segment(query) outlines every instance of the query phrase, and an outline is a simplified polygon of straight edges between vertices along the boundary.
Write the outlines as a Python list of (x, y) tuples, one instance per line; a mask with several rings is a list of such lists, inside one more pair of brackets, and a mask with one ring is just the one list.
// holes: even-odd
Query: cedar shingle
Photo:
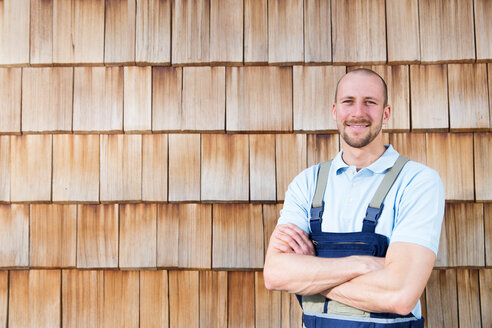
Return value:
[(427, 306), (427, 319), (428, 327), (440, 327), (444, 328), (453, 327), (458, 327), (458, 310), (456, 270), (452, 269), (446, 270), (433, 270), (426, 287), (426, 303), (431, 306)]
[(140, 315), (139, 313), (140, 323), (139, 327), (143, 328), (152, 327), (156, 328), (159, 327), (169, 327), (168, 276), (168, 272), (165, 270), (153, 271), (147, 270), (145, 271), (140, 271), (140, 302), (139, 300)]
[(169, 201), (200, 201), (200, 196), (200, 138), (200, 134), (169, 134)]
[[(203, 327), (212, 327), (223, 328), (227, 327), (228, 309), (228, 273), (224, 271), (200, 271), (200, 325)], [(240, 322), (235, 326), (240, 326)]]
[(268, 62), (268, 13), (267, 0), (244, 0), (244, 60), (245, 64), (265, 63)]
[(333, 159), (339, 151), (339, 134), (328, 134), (324, 135), (316, 134), (307, 134), (307, 165), (310, 166)]
[(414, 161), (416, 161), (425, 165), (427, 161), (426, 137), (426, 133), (391, 133), (389, 136), (390, 142), (397, 151), (403, 156), (405, 156)]
[(156, 268), (156, 247), (157, 243), (156, 224), (157, 217), (156, 204), (122, 204), (120, 207), (120, 216), (119, 214), (120, 225), (119, 230), (120, 234), (119, 245), (119, 268)]
[(316, 131), (337, 130), (337, 123), (332, 117), (331, 113), (332, 105), (334, 102), (335, 89), (338, 81), (345, 73), (345, 67), (341, 66), (293, 66), (294, 100), (294, 131)]
[(305, 63), (328, 63), (332, 61), (331, 53), (332, 55), (331, 47), (332, 43), (331, 38), (331, 4), (329, 1), (319, 0), (304, 0), (304, 35)]
[(24, 135), (22, 136), (11, 136), (11, 183), (10, 187), (11, 191), (11, 201), (51, 201), (52, 153), (52, 135)]
[(105, 0), (70, 0), (68, 1), (54, 1), (53, 6), (53, 63), (62, 64), (90, 64), (103, 63), (104, 57), (105, 15)]
[(32, 0), (30, 10), (30, 61), (31, 65), (42, 64), (51, 64), (53, 60), (53, 1)]
[(387, 27), (387, 41), (388, 63), (403, 63), (416, 62), (420, 60), (419, 18), (418, 0), (388, 0), (386, 3), (386, 9)]
[(295, 295), (285, 292), (281, 292), (281, 301), (282, 311), (281, 309), (282, 316), (281, 320), (283, 325), (286, 327), (290, 327), (292, 328), (297, 327), (301, 327), (302, 323), (302, 310)]
[(136, 15), (136, 62), (143, 64), (169, 64), (171, 60), (171, 1), (152, 0), (148, 1), (141, 0), (137, 0)]
[(170, 327), (183, 328), (197, 328), (200, 326), (199, 309), (199, 298), (200, 294), (199, 289), (199, 271), (169, 271), (169, 303)]
[(232, 63), (241, 64), (243, 60), (243, 0), (210, 0), (210, 62), (215, 63)]
[(275, 136), (271, 134), (261, 134), (256, 135), (249, 135), (250, 153), (249, 152), (250, 168), (250, 195), (251, 201), (255, 201), (268, 200), (275, 201), (276, 197), (275, 182)]
[(492, 307), (492, 269), (489, 268), (485, 269), (480, 269), (479, 272), (480, 299), (481, 311), (482, 327), (490, 327), (492, 324), (492, 314), (490, 310)]
[(0, 115), (2, 118), (0, 121), (0, 133), (20, 133), (21, 111), (21, 91), (22, 69), (18, 68), (0, 68)]
[(0, 229), (0, 267), (27, 267), (29, 264), (29, 205), (19, 205), (14, 204), (10, 205), (0, 205), (0, 225), (3, 229)]
[(458, 295), (459, 323), (459, 327), (482, 327), (481, 321), (480, 304), (480, 296), (478, 276), (478, 270), (474, 269), (458, 269), (457, 275)]
[(281, 327), (281, 291), (270, 291), (266, 289), (263, 277), (263, 272), (255, 272), (255, 319), (256, 327), (258, 328)]
[(304, 169), (306, 168), (307, 161), (306, 150), (306, 135), (302, 134), (286, 134), (282, 135), (276, 135), (276, 168), (277, 200), (284, 200), (284, 196), (288, 186), (292, 179)]
[(217, 200), (232, 201), (240, 200), (245, 201), (249, 200), (249, 184), (248, 135), (226, 135), (204, 134), (202, 136), (201, 155), (202, 159), (201, 168), (201, 199), (207, 201)]
[(142, 163), (142, 200), (147, 201), (167, 201), (168, 159), (168, 136), (165, 134), (155, 134), (151, 135), (142, 135), (142, 154), (143, 158)]
[(255, 289), (255, 281), (254, 272), (241, 272), (233, 271), (228, 273), (228, 327), (237, 327), (241, 326), (246, 327), (255, 327), (255, 297), (254, 293)]
[(155, 131), (172, 130), (176, 131), (181, 129), (182, 121), (181, 105), (182, 103), (182, 67), (153, 67), (152, 98), (152, 130)]
[(163, 204), (158, 206), (157, 239), (157, 266), (162, 267), (195, 268), (204, 269), (211, 268), (212, 230), (212, 209), (211, 205), (199, 204)]
[(3, 327), (7, 327), (7, 315), (8, 295), (8, 275), (9, 275), (8, 271), (0, 271), (0, 325)]
[(152, 96), (152, 69), (150, 66), (142, 67), (124, 67), (124, 120), (123, 124), (125, 132), (143, 132), (151, 130), (152, 110), (151, 106)]
[(139, 271), (104, 271), (104, 278), (103, 316), (102, 327), (139, 327)]
[(257, 66), (256, 67), (228, 67), (226, 71), (226, 83), (227, 119), (226, 126), (228, 131), (292, 131), (292, 67)]
[(263, 233), (262, 210), (261, 205), (243, 204), (214, 204), (213, 209), (213, 232), (212, 267), (215, 269), (227, 268), (234, 269), (239, 269), (243, 268), (252, 269), (262, 268), (264, 256), (263, 243)]
[(63, 135), (53, 135), (53, 201), (95, 202), (99, 201), (99, 174), (100, 156), (99, 152), (100, 142), (98, 135), (79, 135), (63, 134)]
[(0, 65), (25, 65), (29, 63), (30, 49), (29, 51), (30, 43), (30, 32), (29, 28), (30, 24), (30, 0), (11, 0), (9, 1), (2, 1), (2, 6), (0, 6), (0, 44), (2, 45), (0, 48)]
[(82, 132), (117, 131), (122, 131), (123, 115), (123, 87), (124, 83), (122, 67), (76, 67), (74, 70), (74, 93), (73, 116), (73, 130)]
[(304, 38), (303, 4), (303, 0), (269, 0), (268, 3), (268, 59), (269, 63), (299, 63), (304, 61)]
[(3, 181), (0, 185), (0, 201), (9, 202), (10, 200), (10, 180), (11, 170), (10, 166), (11, 148), (10, 149), (11, 144), (9, 136), (0, 136), (0, 181)]
[(114, 268), (118, 267), (118, 226), (118, 205), (78, 205), (77, 236), (77, 268)]
[(492, 2), (485, 0), (474, 0), (474, 8), (475, 12), (474, 19), (475, 26), (476, 48), (477, 53), (476, 55), (477, 61), (481, 61), (488, 60), (492, 58), (492, 21), (490, 18), (492, 14)]
[(105, 35), (104, 62), (112, 64), (125, 64), (135, 62), (135, 27), (136, 15), (135, 0), (106, 0), (105, 21)]
[(492, 200), (492, 188), (490, 187), (492, 184), (492, 134), (490, 133), (480, 133), (474, 134), (474, 160), (475, 192), (477, 201)]
[(484, 222), (485, 246), (486, 262), (486, 266), (490, 267), (491, 265), (492, 267), (492, 204), (488, 203), (487, 203), (485, 204), (484, 205)]
[(30, 265), (34, 267), (75, 267), (76, 263), (76, 240), (77, 210), (76, 205), (38, 204), (32, 204), (30, 210)]
[(263, 239), (265, 254), (266, 254), (271, 236), (277, 224), (278, 219), (280, 215), (280, 211), (283, 207), (283, 204), (263, 204), (263, 219), (264, 241)]

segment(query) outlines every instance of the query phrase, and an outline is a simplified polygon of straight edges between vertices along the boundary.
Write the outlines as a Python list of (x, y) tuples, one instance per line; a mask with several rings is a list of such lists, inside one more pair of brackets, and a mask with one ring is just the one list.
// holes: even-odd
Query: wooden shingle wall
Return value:
[(358, 66), (370, 67), (382, 75), (388, 83), (392, 116), (383, 137), (404, 155), (437, 169), (444, 183), (447, 203), (436, 267), (422, 298), (428, 327), (492, 327), (492, 235), (492, 3), (487, 0), (428, 1), (424, 0), (197, 0), (0, 0), (0, 327), (201, 327), (300, 327), (300, 310), (292, 295), (264, 289), (262, 270), (267, 243), (276, 223), (288, 184), (302, 169), (333, 157), (341, 149), (337, 129), (330, 112), (338, 78)]

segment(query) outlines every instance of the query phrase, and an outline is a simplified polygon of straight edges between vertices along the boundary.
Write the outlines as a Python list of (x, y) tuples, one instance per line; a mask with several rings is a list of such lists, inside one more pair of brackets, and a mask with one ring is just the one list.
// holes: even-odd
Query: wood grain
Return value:
[(140, 297), (139, 304), (140, 312), (139, 317), (140, 323), (139, 327), (146, 328), (169, 327), (169, 311), (168, 288), (168, 272), (165, 270), (154, 271), (146, 270), (144, 271), (140, 271)]
[(228, 273), (228, 327), (255, 327), (255, 297), (254, 293), (255, 289), (255, 279), (254, 272), (246, 272), (234, 271)]
[[(445, 196), (446, 200), (474, 200), (473, 165), (473, 138), (472, 134), (466, 133), (427, 133), (427, 164), (438, 172), (443, 182), (445, 191)], [(461, 154), (457, 157), (453, 154)]]
[(0, 68), (0, 116), (3, 118), (0, 121), (0, 133), (20, 133), (21, 113), (21, 93), (22, 70), (19, 68)]
[(101, 135), (100, 144), (101, 159), (100, 180), (100, 199), (102, 202), (121, 201), (133, 201), (141, 199), (142, 183), (141, 175), (142, 171), (142, 135), (123, 135)]
[(226, 99), (227, 105), (226, 126), (228, 131), (292, 131), (292, 67), (259, 66), (253, 67), (228, 67), (226, 71)]
[(275, 135), (269, 134), (259, 134), (257, 135), (249, 134), (249, 151), (250, 197), (251, 201), (263, 201), (265, 200), (276, 201), (276, 192), (275, 188), (276, 184), (275, 179)]
[(213, 228), (212, 268), (217, 269), (227, 268), (230, 269), (253, 269), (262, 268), (264, 260), (262, 210), (261, 205), (243, 204), (214, 204), (213, 209)]
[(485, 246), (486, 262), (486, 266), (490, 267), (491, 265), (492, 267), (492, 204), (488, 203), (487, 203), (485, 204), (484, 205), (484, 222)]
[(157, 227), (157, 266), (162, 267), (192, 268), (201, 269), (211, 269), (212, 237), (212, 206), (203, 204), (161, 204), (158, 206)]
[(136, 50), (135, 61), (139, 64), (170, 64), (171, 58), (171, 0), (137, 0), (136, 7)]
[(18, 0), (16, 1), (2, 1), (0, 8), (0, 43), (2, 46), (0, 49), (0, 65), (25, 65), (29, 63), (30, 51), (30, 0)]
[(0, 205), (0, 225), (3, 229), (0, 229), (0, 267), (27, 267), (29, 264), (29, 205), (21, 205), (14, 204), (10, 205)]
[(125, 132), (150, 132), (151, 128), (152, 114), (152, 69), (150, 66), (142, 67), (128, 67), (127, 65), (124, 69), (124, 117), (123, 126)]
[(169, 201), (200, 201), (200, 182), (201, 170), (200, 165), (201, 155), (200, 134), (169, 134)]
[(307, 161), (306, 148), (306, 135), (302, 134), (285, 134), (283, 135), (276, 135), (276, 171), (277, 193), (277, 201), (284, 200), (284, 196), (288, 186), (292, 179), (304, 169), (306, 168)]
[(242, 64), (243, 60), (243, 9), (244, 7), (243, 0), (210, 0), (210, 63), (227, 63)]
[(263, 277), (263, 272), (255, 272), (255, 323), (257, 328), (281, 327), (281, 291), (270, 291), (266, 289)]
[(168, 136), (165, 134), (154, 134), (150, 135), (142, 135), (142, 157), (142, 200), (147, 201), (167, 201), (167, 197), (168, 193), (167, 189), (168, 183)]
[(153, 67), (152, 81), (152, 130), (155, 131), (176, 131), (181, 129), (182, 119), (181, 107), (182, 101), (182, 67)]
[(303, 0), (268, 0), (268, 62), (274, 64), (299, 63), (304, 61), (304, 38), (303, 4)]
[(476, 55), (477, 61), (484, 61), (492, 59), (492, 22), (490, 18), (492, 14), (492, 4), (490, 1), (482, 0), (474, 0), (474, 8), (476, 47)]
[(0, 136), (0, 179), (3, 183), (0, 186), (0, 201), (5, 202), (10, 202), (10, 186), (11, 166), (10, 168), (11, 160), (10, 161), (11, 153), (11, 142), (9, 136)]
[(0, 325), (3, 327), (7, 327), (8, 299), (8, 290), (9, 272), (7, 271), (0, 271)]
[(30, 206), (30, 266), (35, 267), (75, 267), (76, 263), (76, 244), (77, 210), (76, 205), (38, 204), (34, 204)]
[(78, 205), (77, 236), (77, 268), (114, 268), (118, 267), (118, 256), (119, 228), (118, 205)]
[(489, 133), (478, 133), (474, 134), (474, 149), (475, 189), (476, 201), (483, 201), (492, 200), (492, 191), (490, 187), (492, 183), (492, 135), (489, 131)]
[(248, 153), (249, 155), (248, 139), (248, 135), (228, 135), (202, 134), (201, 157), (202, 157), (201, 170), (201, 200), (206, 201), (220, 200), (223, 201), (249, 201), (249, 174), (248, 170), (249, 164)]
[(411, 112), (411, 122), (412, 130), (447, 129), (449, 125), (448, 118), (448, 102), (447, 79), (447, 65), (412, 65), (410, 68), (410, 98), (412, 99)]
[(136, 8), (136, 0), (106, 0), (105, 21), (105, 31), (104, 64), (129, 64), (135, 62)]
[(397, 151), (402, 155), (414, 161), (421, 163), (425, 165), (427, 162), (426, 133), (391, 133), (389, 136), (390, 142)]
[(72, 328), (95, 327), (102, 325), (103, 315), (104, 281), (104, 271), (86, 270), (62, 270), (62, 326)]
[(31, 65), (47, 64), (51, 64), (53, 60), (53, 1), (32, 0), (30, 8), (30, 61)]
[(244, 62), (247, 66), (249, 64), (268, 63), (268, 4), (267, 0), (244, 0)]
[(264, 238), (263, 245), (264, 243), (265, 257), (268, 248), (270, 239), (273, 232), (277, 224), (278, 219), (280, 215), (280, 211), (283, 207), (283, 204), (264, 204), (262, 209), (263, 213), (263, 222)]
[(123, 73), (124, 71), (122, 67), (76, 67), (74, 70), (74, 93), (73, 116), (73, 130), (80, 132), (120, 132), (123, 128), (123, 90), (124, 82)]
[(62, 202), (97, 202), (99, 199), (99, 190), (100, 148), (100, 139), (98, 135), (79, 135), (61, 134), (63, 135), (53, 135), (53, 201)]
[(17, 202), (28, 201), (32, 202), (39, 201), (51, 201), (52, 160), (52, 135), (24, 135), (22, 136), (13, 136), (10, 138), (11, 142), (11, 179), (10, 183), (11, 197), (11, 201)]
[(156, 268), (157, 244), (157, 208), (156, 204), (120, 204), (119, 223), (119, 268)]
[(331, 43), (331, 4), (329, 1), (317, 0), (304, 0), (304, 52), (305, 50), (304, 58), (306, 63), (330, 63), (332, 59)]
[(489, 311), (492, 306), (492, 270), (489, 268), (485, 269), (480, 269), (479, 272), (480, 301), (481, 311), (482, 327), (487, 327), (492, 325), (492, 313)]
[(228, 306), (230, 301), (228, 298), (228, 273), (224, 271), (200, 271), (200, 325), (203, 327), (215, 327), (219, 328), (223, 327), (227, 327), (228, 313)]
[(457, 278), (456, 270), (452, 269), (446, 270), (434, 270), (431, 275), (426, 288), (426, 303), (433, 306), (427, 306), (427, 317), (428, 327), (457, 328), (458, 326), (458, 311)]
[(486, 129), (490, 128), (490, 122), (489, 107), (487, 91), (487, 69), (486, 64), (448, 64), (448, 71), (449, 102), (450, 112), (450, 129), (456, 131)]
[(200, 326), (199, 307), (199, 271), (169, 271), (169, 301), (170, 327), (183, 328), (197, 328)]
[(294, 96), (293, 94), (294, 127), (294, 131), (337, 131), (337, 126), (336, 121), (332, 119), (331, 111), (334, 100), (336, 86), (338, 81), (345, 73), (345, 67), (341, 66), (294, 66), (293, 70)]
[(388, 63), (412, 63), (420, 60), (420, 48), (419, 25), (419, 13), (418, 0), (388, 0), (386, 3), (386, 10), (387, 26), (392, 27), (387, 29), (387, 41)]
[(297, 300), (295, 295), (286, 292), (282, 292), (281, 295), (282, 308), (281, 313), (282, 327), (292, 327), (290, 328), (299, 327), (302, 325), (302, 310)]
[(474, 269), (458, 269), (457, 272), (458, 297), (459, 319), (459, 323), (460, 327), (482, 327), (480, 307), (480, 295), (478, 274), (478, 270)]
[(104, 287), (103, 310), (103, 327), (139, 327), (139, 271), (104, 271)]
[(328, 134), (324, 135), (320, 134), (307, 134), (307, 165), (310, 166), (333, 159), (339, 151), (339, 134)]

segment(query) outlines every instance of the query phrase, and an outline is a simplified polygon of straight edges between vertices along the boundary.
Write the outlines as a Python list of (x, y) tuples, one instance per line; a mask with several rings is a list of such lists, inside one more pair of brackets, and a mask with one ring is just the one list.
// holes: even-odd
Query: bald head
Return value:
[(340, 84), (347, 76), (355, 74), (361, 74), (365, 75), (378, 77), (381, 82), (383, 89), (383, 108), (385, 108), (388, 104), (387, 86), (385, 81), (384, 80), (380, 75), (373, 71), (369, 69), (363, 68), (358, 68), (354, 70), (349, 72), (340, 78), (337, 84), (335, 94), (335, 103), (337, 103), (337, 98), (339, 86)]

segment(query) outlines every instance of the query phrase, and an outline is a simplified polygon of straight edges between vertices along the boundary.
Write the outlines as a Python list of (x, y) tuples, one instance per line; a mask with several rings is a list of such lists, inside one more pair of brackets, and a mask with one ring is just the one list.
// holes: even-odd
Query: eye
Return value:
[(344, 104), (348, 104), (352, 103), (352, 100), (348, 99), (344, 100), (341, 102)]
[(367, 103), (371, 105), (376, 105), (376, 102), (371, 100), (368, 100)]

